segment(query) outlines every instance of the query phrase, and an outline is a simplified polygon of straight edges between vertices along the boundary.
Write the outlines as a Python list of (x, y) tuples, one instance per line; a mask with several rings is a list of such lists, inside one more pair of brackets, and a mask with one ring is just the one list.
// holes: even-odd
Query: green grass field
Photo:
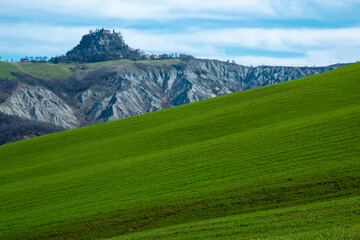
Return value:
[(61, 64), (41, 63), (33, 63), (29, 62), (31, 63), (18, 63), (24, 72), (37, 77), (46, 79), (49, 78), (57, 77), (62, 78), (69, 78), (72, 73), (73, 72), (69, 69), (74, 66), (71, 64)]
[(13, 72), (21, 72), (21, 70), (14, 64), (8, 62), (0, 61), (0, 77), (16, 78), (10, 73)]
[(118, 239), (279, 239), (360, 239), (360, 64), (356, 63), (339, 69), (303, 79), (227, 95), (157, 112), (30, 139), (6, 145), (0, 146), (0, 239), (101, 239), (114, 237)]
[(0, 77), (6, 77), (14, 79), (15, 77), (10, 73), (15, 72), (19, 72), (24, 74), (28, 74), (33, 76), (45, 79), (52, 78), (69, 78), (72, 74), (76, 72), (83, 76), (93, 70), (97, 69), (97, 68), (113, 66), (120, 67), (125, 67), (129, 68), (132, 65), (136, 63), (141, 63), (154, 66), (167, 65), (174, 65), (178, 64), (182, 60), (176, 59), (154, 60), (142, 60), (136, 61), (123, 59), (125, 60), (119, 60), (107, 61), (92, 63), (81, 64), (78, 66), (86, 66), (86, 69), (77, 68), (75, 64), (67, 64), (63, 63), (57, 64), (47, 63), (41, 63), (23, 62), (19, 63), (1, 62), (0, 60)]
[(214, 239), (218, 238), (239, 239), (307, 239), (359, 239), (360, 226), (359, 222), (355, 219), (359, 213), (360, 202), (360, 197), (353, 197), (348, 199), (343, 197), (341, 200), (336, 200), (285, 208), (260, 211), (244, 214), (240, 214), (198, 222), (172, 226), (148, 231), (111, 238), (112, 240), (129, 239)]
[(153, 60), (136, 60), (138, 61), (124, 59), (122, 60), (115, 60), (100, 62), (91, 63), (87, 63), (87, 64), (89, 67), (89, 69), (95, 69), (100, 67), (113, 66), (127, 66), (136, 63), (141, 63), (154, 66), (167, 65), (173, 65), (177, 64), (182, 60), (178, 59), (173, 59)]
[(60, 78), (67, 78), (72, 74), (70, 69), (74, 66), (71, 64), (62, 64), (40, 63), (36, 63), (26, 62), (18, 63), (0, 62), (0, 77), (16, 78), (10, 73), (15, 72), (19, 72), (24, 74), (28, 74), (33, 76), (46, 79), (49, 78), (59, 77)]

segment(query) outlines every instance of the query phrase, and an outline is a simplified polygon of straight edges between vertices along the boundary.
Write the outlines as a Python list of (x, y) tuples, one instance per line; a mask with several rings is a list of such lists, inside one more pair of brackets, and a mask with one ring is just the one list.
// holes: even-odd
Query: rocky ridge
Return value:
[(54, 57), (50, 61), (55, 63), (64, 62), (68, 63), (75, 62), (95, 62), (112, 60), (125, 59), (130, 59), (134, 60), (142, 58), (140, 50), (135, 50), (129, 47), (125, 42), (120, 32), (111, 31), (102, 29), (98, 29), (95, 31), (91, 31), (87, 34), (83, 36), (79, 44), (71, 50), (67, 52), (65, 56)]
[[(70, 80), (58, 79), (41, 79), (25, 75), (17, 75), (17, 86), (0, 106), (0, 112), (5, 114), (48, 123), (67, 129), (74, 128), (86, 125), (114, 120), (155, 111), (235, 92), (287, 81), (316, 74), (337, 68), (343, 65), (335, 65), (324, 67), (274, 67), (270, 66), (248, 67), (215, 60), (207, 60), (194, 59), (186, 61), (180, 61), (176, 64), (153, 65), (135, 62), (126, 66), (118, 64), (103, 66), (87, 72), (82, 78), (76, 72)], [(71, 84), (62, 86), (64, 81)]]

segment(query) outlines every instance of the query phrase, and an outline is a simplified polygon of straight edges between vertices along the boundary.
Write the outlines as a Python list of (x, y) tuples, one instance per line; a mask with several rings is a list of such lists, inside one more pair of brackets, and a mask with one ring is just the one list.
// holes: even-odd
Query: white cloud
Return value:
[[(258, 0), (244, 0), (240, 1), (228, 0), (224, 0), (220, 2), (216, 0), (199, 0), (195, 1), (187, 0), (180, 1), (170, 0), (155, 0), (151, 1), (143, 0), (134, 1), (130, 0), (65, 0), (59, 1), (37, 0), (30, 1), (26, 0), (16, 0), (18, 1), (7, 2), (4, 6), (15, 9), (17, 8), (22, 9), (40, 10), (44, 12), (52, 12), (66, 14), (72, 14), (92, 16), (97, 17), (131, 19), (151, 19), (174, 18), (191, 16), (193, 17), (204, 16), (210, 18), (214, 11), (236, 12), (241, 13), (248, 12), (252, 13), (273, 14), (273, 10), (269, 0), (262, 1)], [(208, 10), (212, 13), (206, 13)]]
[(0, 37), (5, 39), (13, 37), (19, 39), (25, 39), (41, 41), (56, 43), (71, 43), (75, 40), (79, 41), (82, 35), (86, 34), (92, 27), (64, 27), (60, 26), (40, 25), (34, 24), (20, 23), (18, 24), (13, 24), (9, 25), (5, 24), (4, 25), (0, 24)]
[[(124, 37), (130, 45), (147, 51), (168, 52), (179, 52), (192, 53), (199, 57), (210, 58), (215, 58), (224, 60), (233, 59), (240, 63), (247, 65), (251, 64), (256, 65), (266, 64), (271, 65), (326, 65), (339, 62), (343, 62), (356, 61), (360, 59), (360, 28), (324, 29), (260, 29), (240, 28), (235, 29), (207, 30), (173, 34), (163, 34), (126, 29), (122, 30)], [(239, 54), (239, 56), (234, 54), (226, 55), (224, 47), (231, 48), (252, 49), (257, 51), (261, 50), (271, 52), (296, 53), (304, 55), (304, 57), (290, 58), (281, 58), (258, 56), (250, 56)]]
[(267, 0), (241, 0), (243, 1), (225, 0), (220, 1), (216, 0), (197, 0), (199, 1), (187, 0), (178, 1), (177, 0), (163, 1), (163, 2), (169, 4), (169, 8), (174, 9), (182, 9), (187, 10), (190, 12), (213, 11), (236, 12), (245, 12), (254, 13), (254, 12), (272, 15), (274, 14), (274, 9), (272, 8), (271, 1)]
[(0, 25), (0, 40), (2, 44), (0, 44), (0, 51), (1, 55), (14, 56), (23, 56), (27, 55), (34, 56), (52, 56), (64, 54), (67, 51), (77, 45), (84, 34), (88, 33), (89, 29), (88, 27), (70, 27), (72, 28), (57, 26), (27, 24)]
[(343, 8), (350, 8), (354, 4), (360, 4), (357, 0), (289, 0), (198, 0), (195, 1), (191, 0), (154, 0), (150, 1), (146, 0), (63, 0), (59, 1), (37, 0), (16, 0), (3, 3), (2, 9), (14, 9), (21, 10), (42, 11), (38, 14), (49, 13), (57, 13), (80, 16), (110, 18), (116, 18), (128, 20), (133, 19), (169, 19), (189, 17), (200, 18), (227, 18), (230, 13), (232, 17), (243, 18), (263, 18), (317, 18), (322, 9)]
[(303, 51), (304, 48), (318, 48), (351, 47), (360, 47), (360, 28), (321, 29), (308, 29), (304, 28), (300, 29), (281, 29), (277, 28), (273, 29), (251, 28), (237, 28), (233, 29), (228, 29), (201, 31), (193, 34), (189, 37), (196, 39), (206, 39), (206, 42), (211, 43), (218, 43), (265, 50), (270, 51), (291, 51), (296, 52)]
[[(197, 57), (214, 58), (225, 60), (229, 59), (245, 65), (259, 65), (263, 64), (272, 65), (327, 65), (339, 62), (345, 62), (356, 61), (360, 59), (360, 28), (322, 29), (291, 29), (235, 28), (212, 30), (191, 30), (179, 33), (170, 33), (156, 32), (149, 30), (145, 31), (133, 29), (120, 29), (127, 43), (134, 48), (139, 48), (147, 52), (168, 53), (172, 52), (193, 54)], [(78, 44), (81, 38), (92, 27), (64, 27), (44, 25), (22, 24), (15, 25), (0, 25), (0, 52), (4, 55), (18, 54), (29, 55), (44, 55), (51, 56), (63, 54)], [(284, 56), (288, 53), (297, 53), (303, 57), (271, 57), (271, 52), (282, 52)], [(12, 43), (9, 36), (16, 38), (18, 42)], [(241, 54), (238, 49), (245, 49), (247, 53)], [(235, 49), (238, 54), (231, 54), (231, 49)], [(258, 53), (251, 55), (252, 49)], [(264, 52), (263, 57), (259, 53)]]
[(348, 63), (360, 61), (360, 52), (357, 52), (357, 56), (353, 54), (354, 52), (350, 50), (344, 51), (330, 50), (324, 50), (322, 51), (308, 51), (304, 57), (288, 58), (280, 58), (257, 56), (243, 56), (226, 58), (222, 57), (208, 57), (211, 59), (220, 59), (226, 61), (227, 59), (234, 60), (238, 64), (250, 66), (249, 65), (257, 66), (260, 65), (283, 66), (325, 66), (334, 64), (339, 63)]

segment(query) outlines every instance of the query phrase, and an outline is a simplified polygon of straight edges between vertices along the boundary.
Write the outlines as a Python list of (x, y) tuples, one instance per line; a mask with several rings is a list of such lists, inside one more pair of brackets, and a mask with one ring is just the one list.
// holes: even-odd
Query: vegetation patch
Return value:
[(10, 63), (2, 61), (0, 61), (0, 77), (6, 78), (10, 78), (14, 79), (15, 77), (10, 73), (15, 72), (21, 72), (21, 71), (14, 63)]

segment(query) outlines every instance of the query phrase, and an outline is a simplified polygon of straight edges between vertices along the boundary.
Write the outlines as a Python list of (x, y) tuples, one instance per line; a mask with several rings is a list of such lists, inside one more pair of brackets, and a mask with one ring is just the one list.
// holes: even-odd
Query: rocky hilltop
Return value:
[(140, 50), (135, 50), (129, 47), (125, 42), (120, 32), (111, 31), (102, 29), (96, 29), (98, 30), (88, 32), (90, 33), (83, 36), (79, 44), (71, 50), (67, 52), (65, 56), (55, 57), (50, 60), (55, 63), (64, 62), (70, 63), (73, 62), (95, 62), (112, 60), (127, 59), (133, 59), (131, 60), (141, 59), (142, 57)]
[[(103, 60), (131, 57), (134, 51), (129, 48), (118, 33), (100, 30), (84, 36), (79, 45), (58, 60), (71, 63), (60, 65), (46, 63), (23, 63), (27, 64), (43, 64), (42, 70), (47, 70), (45, 77), (39, 77), (39, 71), (31, 72), (31, 68), (27, 67), (28, 71), (22, 71), (21, 64), (18, 72), (12, 72), (13, 79), (0, 78), (0, 122), (7, 122), (6, 129), (14, 129), (13, 134), (15, 138), (8, 137), (4, 140), (4, 133), (0, 133), (0, 144), (24, 137), (40, 135), (46, 133), (114, 120), (155, 111), (235, 92), (283, 82), (316, 74), (335, 69), (344, 65), (340, 64), (323, 67), (278, 67), (268, 66), (248, 67), (221, 61), (187, 58), (177, 58), (158, 60), (125, 61), (121, 60), (91, 63), (95, 59)], [(31, 126), (37, 129), (48, 129), (48, 131), (31, 132)], [(29, 121), (27, 131), (21, 128), (25, 121)], [(50, 75), (61, 71), (65, 72), (65, 76)]]

